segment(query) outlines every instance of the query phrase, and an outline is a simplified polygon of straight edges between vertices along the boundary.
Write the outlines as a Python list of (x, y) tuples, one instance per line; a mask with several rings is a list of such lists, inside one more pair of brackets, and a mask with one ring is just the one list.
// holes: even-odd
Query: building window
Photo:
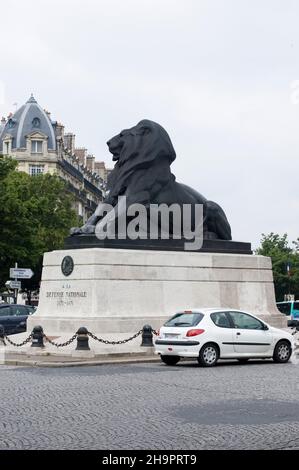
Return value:
[(8, 122), (8, 128), (9, 128), (11, 129), (15, 127), (16, 123), (17, 122), (13, 119), (9, 119)]
[(42, 153), (43, 149), (43, 143), (42, 141), (32, 140), (31, 143), (31, 153)]
[(4, 146), (5, 146), (4, 150), (4, 154), (7, 155), (10, 153), (9, 150), (9, 142), (4, 142)]
[(29, 165), (29, 172), (31, 176), (33, 176), (44, 173), (44, 165)]
[(32, 122), (32, 127), (35, 128), (40, 128), (40, 119), (36, 117), (35, 117)]

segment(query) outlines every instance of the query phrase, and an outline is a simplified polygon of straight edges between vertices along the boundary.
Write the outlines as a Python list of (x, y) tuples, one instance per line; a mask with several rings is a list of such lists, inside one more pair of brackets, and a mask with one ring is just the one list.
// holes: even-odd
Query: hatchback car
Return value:
[(274, 362), (285, 363), (290, 359), (294, 345), (293, 335), (285, 331), (272, 327), (249, 313), (231, 309), (221, 309), (201, 308), (177, 312), (159, 330), (155, 343), (155, 352), (160, 355), (162, 361), (168, 365), (174, 365), (182, 358), (196, 358), (200, 365), (208, 367), (215, 365), (219, 359), (237, 359), (242, 363), (254, 358), (273, 358)]
[(20, 333), (26, 331), (26, 325), (27, 319), (30, 314), (34, 313), (35, 307), (31, 306), (14, 304), (0, 304), (0, 327), (3, 326), (5, 335), (12, 334)]

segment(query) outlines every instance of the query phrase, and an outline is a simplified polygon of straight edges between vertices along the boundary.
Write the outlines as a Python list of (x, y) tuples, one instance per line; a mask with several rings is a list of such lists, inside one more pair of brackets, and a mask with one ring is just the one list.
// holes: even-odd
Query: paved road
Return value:
[(167, 367), (160, 363), (66, 368), (25, 368), (0, 365), (0, 449), (288, 449), (299, 448), (299, 365), (292, 363), (280, 365), (265, 361), (240, 365), (235, 362), (223, 363), (212, 369), (201, 368), (192, 363), (183, 363), (174, 367)]

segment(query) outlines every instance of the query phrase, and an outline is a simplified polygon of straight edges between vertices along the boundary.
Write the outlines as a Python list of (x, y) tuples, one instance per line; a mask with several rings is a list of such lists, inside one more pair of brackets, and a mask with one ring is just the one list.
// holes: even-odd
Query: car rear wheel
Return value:
[(161, 355), (160, 357), (162, 361), (163, 362), (167, 365), (169, 365), (169, 366), (177, 364), (179, 362), (180, 358), (179, 356), (173, 356)]
[(279, 363), (285, 363), (289, 361), (292, 351), (292, 350), (291, 346), (289, 342), (285, 340), (280, 340), (277, 344), (274, 350), (273, 358), (274, 362)]
[(199, 354), (198, 361), (200, 365), (206, 367), (210, 367), (215, 366), (218, 360), (219, 356), (219, 352), (218, 348), (215, 344), (211, 343), (206, 343), (201, 349)]

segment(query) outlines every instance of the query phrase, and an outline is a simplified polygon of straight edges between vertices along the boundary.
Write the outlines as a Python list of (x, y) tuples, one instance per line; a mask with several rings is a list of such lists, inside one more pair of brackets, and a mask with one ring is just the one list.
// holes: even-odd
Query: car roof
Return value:
[(29, 307), (32, 305), (17, 304), (1, 303), (0, 304), (0, 309), (1, 307), (14, 306), (20, 306)]
[(202, 308), (192, 308), (178, 311), (177, 313), (183, 313), (187, 312), (198, 313), (207, 314), (217, 312), (228, 312), (232, 311), (246, 313), (248, 312), (237, 310), (239, 309), (231, 308), (211, 307), (210, 308), (204, 307)]

